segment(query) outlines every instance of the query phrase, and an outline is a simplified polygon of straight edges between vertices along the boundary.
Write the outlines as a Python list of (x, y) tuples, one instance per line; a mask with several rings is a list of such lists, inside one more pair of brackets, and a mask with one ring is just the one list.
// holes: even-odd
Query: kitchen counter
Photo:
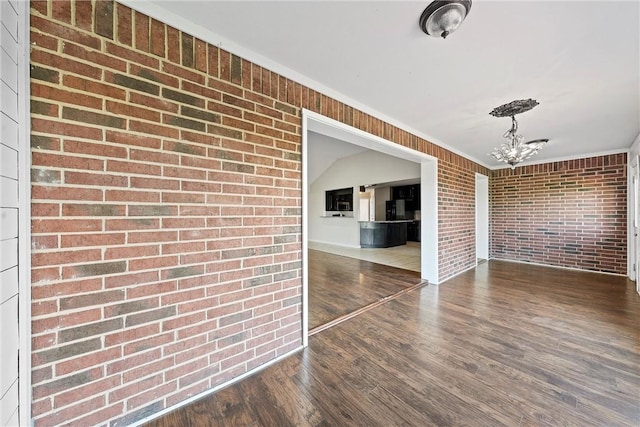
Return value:
[(391, 221), (359, 221), (360, 229), (360, 246), (363, 248), (384, 248), (403, 245), (407, 244), (407, 225), (412, 220), (395, 220)]
[(380, 221), (357, 221), (360, 223), (407, 223), (414, 222), (414, 220), (384, 220)]

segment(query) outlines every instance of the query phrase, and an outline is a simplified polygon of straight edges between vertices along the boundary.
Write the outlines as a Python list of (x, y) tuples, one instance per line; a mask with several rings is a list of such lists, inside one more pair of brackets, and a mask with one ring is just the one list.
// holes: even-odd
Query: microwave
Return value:
[(338, 211), (351, 211), (351, 204), (347, 201), (337, 201), (336, 203), (336, 207)]

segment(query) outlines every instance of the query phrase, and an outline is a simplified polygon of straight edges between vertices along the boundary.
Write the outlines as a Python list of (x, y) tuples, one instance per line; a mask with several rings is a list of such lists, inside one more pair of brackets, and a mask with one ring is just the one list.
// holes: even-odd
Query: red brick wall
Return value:
[(479, 166), (400, 129), (112, 1), (71, 1), (31, 1), (32, 179), (33, 415), (37, 425), (131, 423), (233, 378), (301, 345), (301, 107), (311, 110), (373, 134), (439, 158), (440, 225), (441, 279), (474, 265), (469, 247), (475, 225), (472, 213), (473, 186), (466, 180)]
[(441, 281), (467, 269), (476, 264), (475, 203), (475, 172), (488, 173), (474, 167), (474, 163), (460, 158), (456, 163), (439, 162), (438, 169), (438, 208), (439, 258), (439, 277)]
[(492, 257), (582, 269), (625, 274), (627, 269), (627, 189), (626, 154), (613, 155), (552, 163), (493, 171), (490, 182)]

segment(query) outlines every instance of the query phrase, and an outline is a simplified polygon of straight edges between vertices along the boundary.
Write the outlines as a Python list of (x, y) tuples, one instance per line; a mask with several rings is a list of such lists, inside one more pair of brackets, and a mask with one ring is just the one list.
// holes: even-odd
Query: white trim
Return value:
[[(420, 227), (421, 241), (421, 278), (432, 284), (438, 285), (440, 283), (439, 270), (439, 245), (438, 212), (439, 208), (438, 199), (438, 170), (439, 164), (437, 158), (431, 158), (434, 159), (421, 162), (421, 223)], [(432, 207), (425, 209), (425, 207)]]
[(30, 102), (30, 2), (26, 1), (15, 2), (19, 16), (18, 21), (18, 99), (19, 153), (18, 167), (19, 179), (19, 229), (18, 255), (19, 305), (19, 382), (19, 419), (21, 425), (32, 425), (31, 412), (32, 401), (31, 362), (31, 237), (30, 229), (31, 225), (31, 183)]
[[(507, 165), (492, 166), (482, 160), (465, 153), (422, 131), (418, 130), (337, 91), (276, 61), (272, 60), (225, 37), (207, 28), (196, 25), (183, 17), (173, 13), (153, 2), (137, 0), (117, 0), (121, 3), (135, 10), (190, 34), (202, 40), (267, 69), (290, 79), (361, 111), (371, 115), (399, 128), (472, 161), (490, 170), (496, 170), (511, 167)], [(557, 162), (619, 153), (627, 151), (626, 149), (602, 152), (588, 153), (572, 156), (522, 163), (517, 166), (522, 166)]]
[(225, 382), (205, 391), (190, 397), (176, 404), (166, 408), (149, 416), (135, 422), (130, 425), (133, 427), (143, 425), (164, 415), (174, 411), (204, 397), (211, 395), (220, 390), (236, 383), (265, 369), (274, 364), (289, 357), (303, 349), (303, 347), (299, 347), (280, 356), (245, 373), (229, 381)]
[[(307, 132), (311, 131), (369, 149), (421, 164), (421, 199), (430, 209), (422, 209), (421, 230), (421, 278), (431, 283), (438, 284), (438, 231), (437, 226), (438, 214), (437, 179), (438, 159), (425, 153), (400, 145), (309, 110), (302, 109), (303, 135), (303, 203), (306, 203), (306, 194), (308, 187), (306, 172), (308, 159), (304, 154), (307, 150)], [(303, 293), (308, 294), (307, 264), (303, 262)], [(307, 208), (305, 204), (302, 210), (304, 227), (308, 226)], [(303, 250), (308, 249), (306, 227), (303, 231)], [(303, 295), (303, 310), (309, 309), (304, 303), (305, 299)]]
[(194, 24), (183, 17), (175, 14), (151, 2), (136, 0), (117, 0), (121, 3), (135, 10), (174, 27), (175, 28), (186, 32), (202, 40), (285, 77), (363, 112), (369, 114), (390, 124), (417, 136), (485, 167), (491, 169), (489, 165), (425, 133), (403, 123), (381, 112), (343, 94), (300, 73), (280, 63), (267, 58), (260, 54), (220, 35), (209, 29)]
[(639, 166), (637, 157), (632, 158), (628, 158), (627, 177), (627, 262), (627, 275), (631, 281), (636, 281), (637, 275), (633, 268), (635, 263), (636, 257), (635, 249), (636, 247), (636, 241), (635, 230), (638, 225), (637, 199), (638, 193), (637, 170)]
[[(475, 172), (475, 229), (476, 257), (475, 264), (478, 265), (477, 258), (489, 259), (490, 251), (490, 216), (489, 177), (490, 176)], [(484, 229), (480, 227), (486, 228), (486, 240), (479, 241), (479, 231)], [(486, 208), (486, 217), (480, 218), (480, 212), (484, 210), (483, 208)], [(486, 257), (481, 257), (479, 252), (486, 252)], [(482, 191), (482, 198), (478, 197), (481, 193), (480, 190), (485, 190), (486, 185), (486, 192)], [(479, 243), (482, 244), (482, 249), (479, 248)], [(484, 183), (481, 187), (480, 183)], [(483, 202), (482, 205), (478, 202)]]
[(421, 230), (421, 278), (432, 284), (438, 284), (438, 193), (438, 183), (437, 179), (438, 159), (432, 156), (392, 142), (309, 110), (302, 108), (302, 262), (302, 334), (303, 346), (307, 347), (309, 330), (308, 317), (309, 308), (308, 295), (309, 291), (308, 274), (308, 177), (307, 173), (308, 165), (308, 132), (310, 131), (393, 156), (421, 164), (421, 199), (430, 209), (422, 209)]
[(308, 347), (309, 329), (309, 321), (308, 317), (309, 313), (308, 282), (308, 237), (309, 233), (308, 208), (308, 163), (308, 117), (303, 110), (301, 127), (302, 137), (301, 157), (302, 165), (301, 169), (302, 175), (302, 195), (301, 200), (302, 228), (301, 232), (302, 236), (302, 343), (303, 347)]

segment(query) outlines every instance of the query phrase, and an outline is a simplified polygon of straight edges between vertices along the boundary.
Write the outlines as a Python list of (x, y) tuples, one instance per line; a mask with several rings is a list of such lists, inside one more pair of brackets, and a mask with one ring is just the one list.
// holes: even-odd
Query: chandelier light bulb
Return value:
[(489, 155), (499, 161), (507, 163), (514, 169), (517, 164), (527, 159), (536, 154), (548, 141), (548, 139), (538, 139), (525, 142), (522, 135), (517, 133), (518, 129), (518, 124), (514, 115), (527, 111), (536, 106), (538, 102), (532, 99), (526, 100), (518, 100), (501, 106), (494, 109), (490, 114), (496, 117), (510, 117), (512, 121), (511, 128), (506, 131), (503, 136), (506, 140), (492, 151)]

